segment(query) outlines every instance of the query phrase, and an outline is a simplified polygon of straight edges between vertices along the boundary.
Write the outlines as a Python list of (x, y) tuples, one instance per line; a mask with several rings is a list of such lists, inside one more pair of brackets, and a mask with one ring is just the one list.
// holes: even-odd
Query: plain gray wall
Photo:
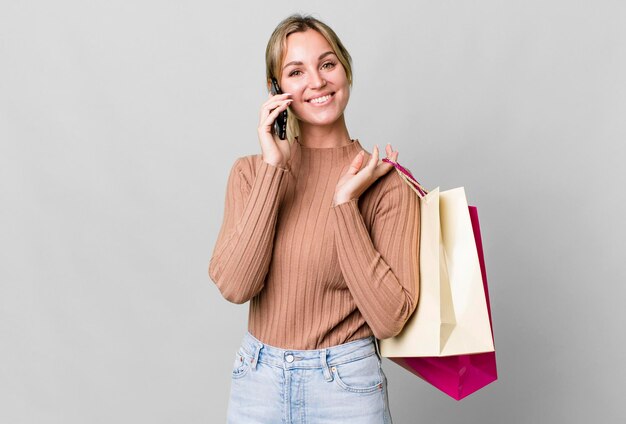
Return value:
[(471, 204), (479, 206), (492, 304), (500, 381), (457, 403), (386, 359), (383, 365), (389, 379), (391, 410), (396, 423), (624, 423), (625, 281), (624, 169), (626, 130), (626, 8), (622, 1), (426, 1), (382, 2), (290, 1), (213, 3), (206, 1), (1, 1), (0, 6), (0, 400), (0, 423), (224, 423), (233, 356), (245, 331), (248, 307), (225, 302), (207, 275), (207, 265), (221, 224), (227, 175), (236, 157), (260, 152), (256, 131), (259, 109), (265, 99), (264, 48), (274, 26), (291, 12), (312, 13), (333, 27), (354, 57), (354, 85), (346, 116), (349, 131), (366, 149), (392, 142), (403, 162), (430, 188), (464, 186)]

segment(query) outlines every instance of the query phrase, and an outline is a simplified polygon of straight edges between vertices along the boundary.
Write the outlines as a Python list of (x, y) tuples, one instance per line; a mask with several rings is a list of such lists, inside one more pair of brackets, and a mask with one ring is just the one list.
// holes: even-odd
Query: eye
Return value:
[(326, 69), (329, 69), (335, 66), (335, 62), (334, 62), (330, 61), (332, 62), (327, 62), (322, 65), (322, 67), (326, 66), (327, 65), (331, 65)]
[(290, 77), (295, 75), (296, 72), (300, 72), (299, 70), (296, 70), (292, 71), (289, 75)]

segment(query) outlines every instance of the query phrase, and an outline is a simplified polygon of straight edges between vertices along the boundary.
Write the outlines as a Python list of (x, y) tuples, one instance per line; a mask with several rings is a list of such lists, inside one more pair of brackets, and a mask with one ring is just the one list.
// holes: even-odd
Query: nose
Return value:
[(322, 77), (319, 72), (313, 72), (312, 74), (311, 72), (311, 77), (310, 84), (312, 88), (318, 89), (324, 87), (326, 84), (326, 82)]

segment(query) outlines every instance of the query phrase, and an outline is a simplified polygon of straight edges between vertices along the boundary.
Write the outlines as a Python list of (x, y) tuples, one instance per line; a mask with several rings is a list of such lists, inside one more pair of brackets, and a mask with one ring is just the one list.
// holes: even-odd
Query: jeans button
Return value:
[(293, 362), (294, 358), (294, 356), (290, 354), (289, 354), (285, 356), (285, 360), (290, 363)]

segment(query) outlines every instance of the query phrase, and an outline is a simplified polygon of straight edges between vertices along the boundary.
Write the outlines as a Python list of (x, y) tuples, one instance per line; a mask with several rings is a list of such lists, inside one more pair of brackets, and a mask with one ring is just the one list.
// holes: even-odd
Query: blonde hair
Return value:
[[(266, 59), (266, 73), (267, 83), (269, 83), (273, 75), (279, 82), (282, 76), (282, 65), (287, 49), (287, 36), (293, 33), (299, 32), (303, 32), (309, 29), (315, 30), (327, 40), (345, 70), (350, 87), (352, 87), (353, 76), (352, 75), (351, 57), (344, 45), (334, 31), (326, 24), (310, 15), (292, 14), (280, 22), (274, 30), (267, 44), (265, 57)], [(295, 137), (300, 134), (298, 120), (293, 113), (289, 113), (287, 123), (287, 138), (290, 143), (293, 143)]]

